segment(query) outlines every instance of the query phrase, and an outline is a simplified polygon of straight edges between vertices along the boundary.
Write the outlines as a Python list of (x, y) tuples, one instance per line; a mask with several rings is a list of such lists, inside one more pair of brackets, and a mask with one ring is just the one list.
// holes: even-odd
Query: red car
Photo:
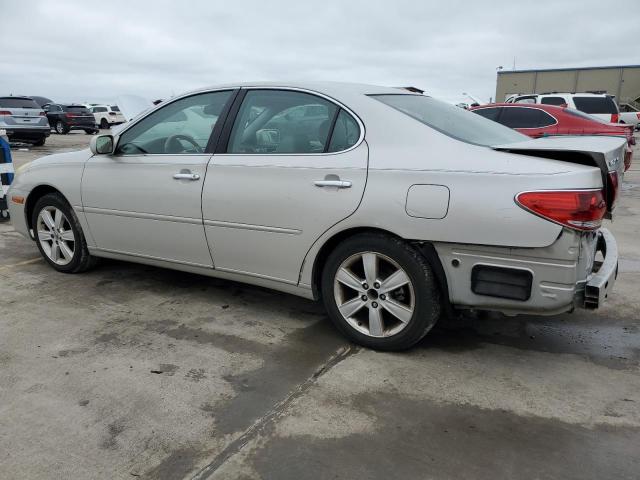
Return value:
[(634, 129), (632, 125), (613, 124), (571, 108), (544, 104), (530, 104), (496, 103), (469, 108), (475, 113), (514, 129), (528, 136), (535, 138), (554, 135), (602, 135), (625, 136), (628, 141), (628, 146), (624, 161), (626, 170), (631, 166), (632, 145), (635, 145)]

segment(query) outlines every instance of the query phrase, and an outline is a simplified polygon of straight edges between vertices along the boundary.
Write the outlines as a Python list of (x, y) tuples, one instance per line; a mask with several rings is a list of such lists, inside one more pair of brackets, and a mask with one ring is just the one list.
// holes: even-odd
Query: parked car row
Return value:
[(533, 104), (552, 105), (572, 108), (601, 119), (613, 123), (623, 123), (632, 125), (636, 127), (640, 126), (640, 113), (631, 104), (625, 104), (620, 109), (611, 95), (600, 93), (572, 93), (550, 92), (541, 94), (521, 94), (509, 96), (504, 103), (525, 104)]
[(625, 171), (630, 167), (632, 159), (632, 147), (636, 142), (633, 125), (628, 125), (617, 123), (611, 123), (573, 108), (544, 104), (518, 103), (496, 103), (469, 108), (475, 113), (513, 129), (533, 138), (562, 135), (576, 135), (617, 136), (627, 138), (627, 147), (624, 159)]
[(103, 105), (59, 104), (45, 97), (33, 96), (5, 96), (0, 98), (0, 129), (5, 130), (10, 141), (31, 143), (36, 146), (43, 146), (50, 135), (52, 129), (59, 134), (66, 134), (73, 130), (83, 130), (88, 134), (97, 134), (100, 128), (107, 129), (125, 122), (124, 117), (117, 106)]

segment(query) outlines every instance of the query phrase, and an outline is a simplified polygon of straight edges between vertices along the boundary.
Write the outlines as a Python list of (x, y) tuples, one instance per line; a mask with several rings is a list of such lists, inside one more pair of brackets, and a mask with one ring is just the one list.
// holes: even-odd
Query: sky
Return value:
[(0, 0), (0, 95), (41, 95), (59, 102), (111, 102), (121, 94), (139, 95), (149, 99), (166, 98), (195, 88), (238, 81), (340, 80), (391, 86), (415, 86), (436, 97), (453, 102), (464, 101), (463, 91), (486, 102), (495, 95), (497, 66), (512, 70), (515, 58), (516, 69), (640, 64), (639, 36), (640, 0), (625, 1), (610, 12), (602, 0), (539, 0), (535, 2), (515, 0), (425, 0), (311, 1), (295, 0), (178, 0), (80, 1)]

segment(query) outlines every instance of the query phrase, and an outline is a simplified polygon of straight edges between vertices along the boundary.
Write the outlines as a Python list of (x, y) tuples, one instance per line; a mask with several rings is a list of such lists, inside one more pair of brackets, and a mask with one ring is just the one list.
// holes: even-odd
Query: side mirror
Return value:
[(114, 137), (111, 135), (98, 135), (91, 138), (90, 144), (90, 148), (91, 152), (95, 155), (112, 154), (114, 150)]

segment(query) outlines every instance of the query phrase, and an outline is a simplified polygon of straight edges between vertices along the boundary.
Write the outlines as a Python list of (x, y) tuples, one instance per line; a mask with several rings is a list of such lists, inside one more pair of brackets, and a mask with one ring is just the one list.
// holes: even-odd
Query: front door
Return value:
[(311, 245), (329, 228), (355, 211), (363, 195), (367, 173), (368, 150), (359, 123), (352, 115), (328, 99), (300, 91), (269, 89), (252, 89), (247, 91), (237, 114), (225, 146), (211, 159), (203, 192), (203, 212), (204, 222), (216, 269), (277, 280), (293, 284), (297, 283), (302, 262)]
[(120, 135), (114, 155), (97, 155), (89, 159), (86, 165), (82, 183), (82, 199), (85, 215), (93, 237), (99, 250), (187, 264), (212, 267), (212, 260), (206, 240), (202, 221), (201, 202), (202, 187), (211, 155), (207, 148), (212, 132), (225, 105), (230, 100), (232, 92), (228, 90), (193, 95), (170, 103), (137, 122)]

